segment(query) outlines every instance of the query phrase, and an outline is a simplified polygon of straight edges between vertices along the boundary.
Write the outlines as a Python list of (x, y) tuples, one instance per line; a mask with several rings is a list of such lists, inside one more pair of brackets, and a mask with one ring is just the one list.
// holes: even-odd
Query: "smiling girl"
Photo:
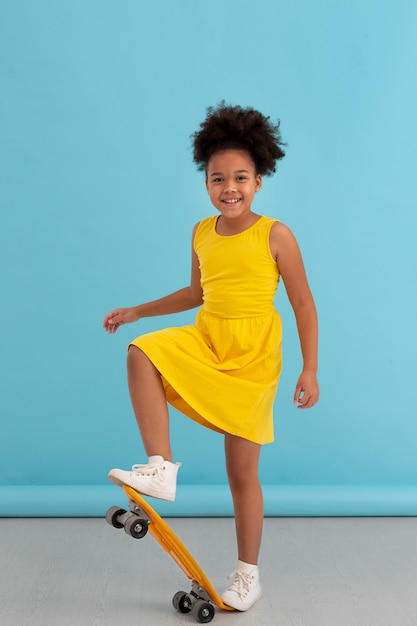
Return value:
[(241, 611), (247, 610), (261, 597), (258, 564), (263, 522), (263, 497), (258, 475), (259, 456), (262, 445), (273, 441), (273, 405), (281, 370), (281, 320), (273, 304), (278, 282), (282, 278), (296, 318), (304, 366), (295, 387), (294, 402), (301, 409), (310, 408), (318, 401), (317, 362), (317, 316), (298, 245), (291, 231), (279, 221), (254, 213), (252, 207), (254, 196), (261, 189), (262, 177), (274, 173), (276, 162), (284, 156), (279, 127), (255, 109), (221, 104), (216, 108), (208, 108), (207, 116), (193, 136), (194, 162), (206, 175), (206, 187), (211, 201), (218, 213), (199, 222), (193, 229), (191, 281), (188, 286), (160, 299), (133, 307), (113, 310), (103, 319), (106, 332), (113, 333), (122, 325), (146, 317), (169, 314), (199, 307), (194, 325), (157, 331), (140, 336), (130, 343), (127, 359), (129, 392), (148, 460), (146, 464), (133, 466), (131, 471), (110, 470), (109, 479), (117, 484), (127, 484), (143, 494), (167, 500), (175, 500), (178, 464), (172, 462), (167, 402), (195, 421), (223, 435), (228, 478), (234, 504), (238, 557), (233, 583), (221, 596), (225, 603)]

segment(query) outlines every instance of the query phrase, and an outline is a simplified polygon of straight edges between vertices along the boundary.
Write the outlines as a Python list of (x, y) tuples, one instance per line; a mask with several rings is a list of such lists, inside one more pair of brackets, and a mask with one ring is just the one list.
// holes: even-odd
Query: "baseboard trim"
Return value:
[[(327, 517), (342, 516), (417, 516), (417, 486), (385, 486), (263, 485), (265, 516)], [(0, 486), (0, 517), (102, 517), (110, 506), (116, 505), (126, 506), (125, 498), (120, 488), (112, 485), (82, 485), (44, 486)], [(156, 508), (163, 516), (176, 517), (226, 517), (234, 515), (228, 485), (178, 485), (177, 500), (173, 503), (154, 500)]]

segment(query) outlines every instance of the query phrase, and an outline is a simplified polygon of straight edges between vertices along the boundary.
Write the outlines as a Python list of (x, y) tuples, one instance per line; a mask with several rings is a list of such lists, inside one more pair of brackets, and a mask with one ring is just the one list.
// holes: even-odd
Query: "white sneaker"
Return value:
[(178, 470), (181, 464), (165, 461), (162, 456), (156, 455), (149, 458), (149, 463), (144, 465), (138, 464), (133, 466), (131, 471), (126, 471), (119, 469), (113, 469), (108, 473), (109, 480), (118, 485), (128, 485), (140, 493), (146, 495), (169, 501), (174, 501), (176, 493), (176, 482)]
[(221, 596), (224, 603), (240, 611), (245, 611), (249, 609), (260, 599), (262, 594), (259, 579), (259, 572), (257, 566), (251, 566), (238, 561), (238, 567), (228, 578), (235, 578), (232, 584)]

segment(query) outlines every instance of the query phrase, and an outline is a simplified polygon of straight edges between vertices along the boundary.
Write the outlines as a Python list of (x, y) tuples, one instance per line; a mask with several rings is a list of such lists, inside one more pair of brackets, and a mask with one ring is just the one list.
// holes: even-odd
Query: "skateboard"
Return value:
[(137, 539), (144, 537), (149, 532), (166, 552), (170, 555), (191, 582), (191, 592), (179, 591), (173, 596), (172, 603), (175, 609), (182, 613), (191, 613), (195, 620), (201, 623), (209, 623), (215, 615), (215, 606), (224, 610), (233, 611), (234, 609), (224, 604), (214, 587), (192, 555), (165, 521), (137, 491), (126, 485), (122, 487), (129, 501), (129, 511), (116, 506), (110, 508), (106, 514), (106, 521), (115, 528), (123, 528), (127, 534)]

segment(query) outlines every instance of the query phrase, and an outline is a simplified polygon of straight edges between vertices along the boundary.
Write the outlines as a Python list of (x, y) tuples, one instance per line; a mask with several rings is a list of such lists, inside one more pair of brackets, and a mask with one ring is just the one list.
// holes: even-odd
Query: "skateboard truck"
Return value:
[(177, 592), (172, 599), (172, 603), (175, 609), (180, 612), (185, 613), (191, 612), (194, 618), (201, 623), (207, 623), (211, 621), (215, 614), (215, 609), (212, 603), (209, 595), (203, 587), (194, 580), (193, 579), (191, 592), (189, 593), (182, 591)]
[[(140, 510), (136, 505), (131, 505), (130, 512), (129, 512), (119, 507), (113, 507), (108, 510), (106, 514), (106, 521), (115, 528), (124, 528), (125, 532), (134, 538), (138, 539), (143, 537), (147, 534), (150, 521)], [(137, 511), (132, 508), (138, 509)]]

